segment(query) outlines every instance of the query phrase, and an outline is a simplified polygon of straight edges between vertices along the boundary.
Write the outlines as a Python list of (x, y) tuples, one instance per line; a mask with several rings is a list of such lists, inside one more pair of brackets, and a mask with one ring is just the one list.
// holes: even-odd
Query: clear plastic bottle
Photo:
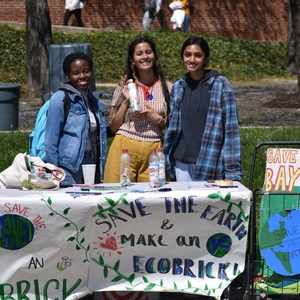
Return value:
[(136, 85), (131, 78), (129, 81), (128, 79), (128, 88), (130, 101), (130, 105), (131, 109), (133, 112), (138, 111), (140, 111), (140, 106), (137, 97), (137, 89)]
[(166, 181), (165, 170), (165, 156), (162, 148), (158, 148), (157, 150), (157, 154), (159, 162), (159, 181), (161, 186), (163, 186), (164, 185)]
[(156, 149), (152, 150), (150, 155), (149, 158), (149, 179), (150, 187), (152, 188), (156, 188), (160, 186), (158, 174), (159, 170), (159, 162), (158, 157), (156, 154)]
[(123, 186), (127, 186), (131, 184), (130, 175), (130, 157), (128, 153), (128, 149), (123, 149), (122, 152), (122, 154), (120, 158), (120, 184)]

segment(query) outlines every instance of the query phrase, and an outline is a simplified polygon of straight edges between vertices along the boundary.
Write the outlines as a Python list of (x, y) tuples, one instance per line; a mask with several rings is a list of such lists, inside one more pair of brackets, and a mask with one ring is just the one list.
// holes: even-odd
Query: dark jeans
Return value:
[(81, 19), (81, 9), (76, 9), (72, 11), (71, 11), (68, 9), (65, 10), (64, 21), (63, 26), (68, 26), (68, 22), (72, 14), (74, 13), (76, 19), (78, 23), (79, 28), (80, 27), (84, 27), (84, 25)]

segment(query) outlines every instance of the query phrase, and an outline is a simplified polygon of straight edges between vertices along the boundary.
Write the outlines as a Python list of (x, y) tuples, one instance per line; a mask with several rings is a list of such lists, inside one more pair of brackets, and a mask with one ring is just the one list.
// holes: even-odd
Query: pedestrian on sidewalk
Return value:
[(68, 26), (68, 22), (72, 14), (74, 13), (76, 19), (79, 27), (84, 27), (84, 25), (81, 18), (81, 11), (84, 7), (83, 2), (79, 0), (66, 0), (65, 5), (65, 10), (63, 26)]
[(142, 8), (143, 14), (143, 21), (142, 19), (143, 29), (146, 31), (150, 31), (155, 18), (156, 16), (162, 29), (166, 29), (165, 24), (164, 18), (164, 14), (162, 8), (162, 0), (140, 0), (140, 4)]

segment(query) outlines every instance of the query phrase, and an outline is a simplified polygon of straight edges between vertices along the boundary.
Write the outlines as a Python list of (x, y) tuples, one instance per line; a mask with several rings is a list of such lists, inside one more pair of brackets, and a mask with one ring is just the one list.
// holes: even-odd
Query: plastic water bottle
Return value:
[(162, 148), (158, 148), (157, 150), (157, 154), (159, 162), (159, 181), (161, 186), (163, 186), (164, 185), (166, 181), (165, 170), (165, 156)]
[(123, 149), (122, 152), (122, 154), (120, 158), (120, 183), (122, 186), (126, 186), (131, 184), (130, 175), (130, 157), (128, 153), (128, 149)]
[(130, 105), (131, 109), (133, 112), (138, 111), (140, 111), (140, 106), (137, 97), (137, 89), (136, 84), (132, 81), (134, 80), (130, 79), (128, 85), (127, 84), (128, 88), (130, 101)]
[(156, 149), (152, 150), (150, 155), (149, 158), (149, 179), (150, 187), (152, 188), (156, 188), (160, 186), (158, 172), (159, 174), (159, 162), (158, 157), (156, 154)]

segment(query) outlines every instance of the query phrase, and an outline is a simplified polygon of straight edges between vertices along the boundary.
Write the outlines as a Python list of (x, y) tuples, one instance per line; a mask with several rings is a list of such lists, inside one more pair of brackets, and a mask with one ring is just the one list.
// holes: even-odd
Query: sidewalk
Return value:
[[(281, 81), (275, 80), (264, 82), (262, 79), (261, 84), (243, 85), (233, 85), (236, 100), (240, 126), (300, 126), (300, 99), (298, 104), (296, 100), (290, 101), (287, 97), (292, 94), (297, 92), (298, 89), (296, 80), (287, 80)], [(37, 113), (42, 104), (42, 100), (38, 98), (37, 102), (32, 101), (20, 102), (19, 113), (19, 130), (25, 130), (34, 127), (34, 124)], [(106, 113), (109, 112), (110, 105), (114, 89), (117, 84), (97, 84), (97, 91), (101, 92), (100, 100), (108, 106)]]

